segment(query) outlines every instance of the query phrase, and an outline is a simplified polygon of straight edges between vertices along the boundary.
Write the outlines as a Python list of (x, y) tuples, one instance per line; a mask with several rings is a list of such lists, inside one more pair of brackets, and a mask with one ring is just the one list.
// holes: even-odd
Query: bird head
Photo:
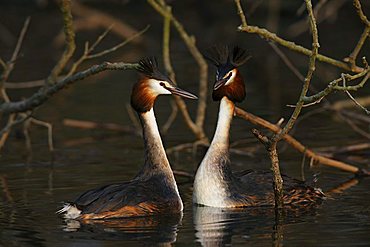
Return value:
[(212, 96), (213, 100), (217, 101), (221, 100), (225, 96), (231, 100), (235, 102), (240, 102), (244, 100), (246, 94), (244, 82), (238, 68), (247, 61), (250, 57), (245, 50), (235, 45), (231, 50), (228, 46), (213, 46), (209, 51), (206, 57), (217, 68), (216, 75), (216, 80), (214, 84)]
[(193, 99), (197, 99), (197, 96), (184, 90), (179, 88), (173, 83), (169, 77), (161, 73), (158, 68), (158, 63), (155, 57), (149, 57), (139, 61), (139, 65), (137, 71), (141, 73), (142, 77), (133, 87), (131, 97), (131, 104), (134, 109), (139, 112), (146, 112), (150, 110), (153, 106), (156, 99), (159, 95), (166, 95), (171, 94), (180, 96), (186, 98)]

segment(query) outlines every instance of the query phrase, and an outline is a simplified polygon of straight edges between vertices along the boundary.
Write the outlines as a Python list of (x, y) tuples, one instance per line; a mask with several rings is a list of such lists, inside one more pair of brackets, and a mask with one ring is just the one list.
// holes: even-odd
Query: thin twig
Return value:
[(32, 112), (30, 112), (26, 114), (18, 114), (18, 115), (13, 113), (9, 115), (7, 124), (6, 125), (0, 132), (0, 150), (2, 149), (8, 137), (9, 137), (10, 131), (13, 126), (23, 122), (31, 116)]
[(30, 118), (30, 123), (34, 123), (33, 124), (42, 126), (47, 128), (48, 132), (48, 143), (49, 151), (52, 152), (54, 151), (53, 139), (53, 135), (52, 124), (49, 123), (44, 121), (39, 120), (34, 118)]
[(45, 82), (45, 80), (43, 79), (41, 80), (30, 81), (24, 82), (6, 82), (4, 83), (4, 87), (7, 89), (23, 89), (28, 88), (39, 87), (44, 86)]
[(293, 64), (290, 60), (281, 50), (276, 44), (272, 42), (268, 42), (268, 43), (274, 50), (287, 66), (296, 76), (299, 80), (303, 82), (304, 81), (304, 77)]
[(365, 43), (365, 42), (369, 36), (370, 32), (370, 26), (366, 26), (362, 34), (361, 35), (359, 40), (357, 44), (352, 52), (349, 56), (348, 58), (344, 59), (344, 61), (346, 61), (350, 63), (352, 67), (355, 67), (356, 65), (356, 59), (363, 46)]
[(30, 131), (30, 127), (31, 123), (29, 119), (28, 119), (24, 121), (23, 126), (23, 132), (25, 140), (26, 149), (27, 149), (29, 157), (30, 156), (32, 156), (32, 145)]
[(350, 126), (353, 130), (354, 131), (360, 135), (368, 139), (370, 139), (370, 134), (366, 131), (363, 130), (356, 125), (352, 120), (352, 119), (346, 116), (342, 113), (340, 111), (336, 113), (342, 120)]
[(28, 17), (25, 21), (20, 33), (17, 43), (14, 50), (11, 58), (6, 64), (4, 68), (4, 70), (0, 77), (0, 87), (1, 95), (5, 102), (10, 102), (9, 96), (8, 96), (4, 87), (4, 83), (7, 81), (9, 76), (13, 69), (21, 48), (26, 33), (29, 26), (30, 21), (30, 17)]
[(88, 54), (87, 59), (97, 58), (113, 52), (117, 50), (133, 40), (140, 36), (148, 30), (150, 26), (149, 25), (144, 28), (144, 29), (128, 38), (124, 41), (109, 49), (107, 49), (101, 52), (95, 54), (89, 55)]
[[(346, 93), (352, 101), (369, 115), (370, 113), (370, 111), (363, 106), (352, 96), (348, 90), (345, 90)], [(342, 76), (343, 87), (346, 88), (346, 79), (343, 73)], [(369, 72), (366, 77), (365, 76), (366, 80), (369, 78), (370, 74)]]
[(16, 61), (20, 51), (26, 33), (30, 22), (30, 17), (28, 17), (25, 21), (21, 31), (15, 48), (12, 55), (11, 59), (7, 62), (6, 69), (3, 73), (0, 78), (0, 83), (6, 82), (8, 78), (14, 67), (15, 61)]
[(312, 45), (312, 52), (310, 56), (309, 66), (307, 74), (305, 78), (301, 93), (295, 109), (287, 123), (284, 127), (281, 133), (273, 137), (273, 141), (279, 141), (284, 135), (290, 131), (299, 115), (303, 105), (304, 105), (304, 98), (307, 94), (312, 77), (315, 70), (315, 65), (316, 59), (318, 55), (319, 44), (318, 39), (318, 33), (315, 20), (312, 9), (312, 5), (310, 0), (305, 0), (307, 8), (312, 35), (313, 42)]
[[(237, 30), (253, 34), (257, 34), (268, 40), (273, 41), (289, 49), (307, 56), (311, 56), (312, 55), (312, 51), (308, 49), (294, 43), (295, 42), (285, 40), (276, 35), (276, 34), (269, 31), (263, 28), (248, 25), (244, 27), (240, 26)], [(349, 65), (340, 61), (334, 59), (321, 54), (317, 54), (317, 59), (322, 62), (324, 62), (345, 70), (355, 72), (357, 73), (363, 71), (363, 68), (355, 66), (353, 68)]]
[[(162, 47), (163, 52), (163, 61), (165, 68), (166, 71), (169, 76), (169, 78), (173, 81), (175, 85), (177, 85), (176, 80), (176, 76), (173, 68), (171, 63), (170, 52), (170, 45), (171, 19), (169, 14), (168, 14), (164, 17), (163, 30), (163, 36), (162, 40), (163, 43)], [(166, 122), (161, 129), (163, 134), (166, 134), (169, 129), (176, 118), (178, 111), (178, 103), (175, 102), (182, 99), (180, 98), (175, 98), (171, 100), (171, 112)], [(168, 13), (171, 13), (171, 7), (167, 7), (167, 9)]]
[(91, 54), (99, 43), (105, 38), (108, 33), (110, 29), (109, 28), (102, 33), (93, 44), (92, 46), (88, 47), (88, 44), (86, 43), (84, 52), (79, 59), (75, 62), (73, 64), (71, 68), (66, 76), (70, 76), (74, 73), (75, 73), (78, 67), (85, 61), (90, 59), (97, 58), (110, 53), (117, 50), (118, 49), (127, 44), (133, 40), (141, 35), (148, 30), (149, 26), (146, 27), (146, 28), (130, 37), (124, 41), (115, 46), (101, 52), (95, 54)]
[(126, 110), (131, 121), (133, 125), (136, 130), (136, 132), (141, 134), (142, 132), (142, 128), (140, 123), (136, 116), (136, 115), (134, 111), (130, 105), (128, 104), (126, 104)]
[[(180, 35), (192, 56), (193, 56), (199, 67), (199, 76), (200, 80), (199, 85), (199, 95), (197, 113), (195, 123), (191, 118), (187, 109), (187, 107), (183, 100), (176, 99), (176, 102), (184, 118), (185, 122), (190, 129), (196, 136), (198, 140), (207, 139), (203, 128), (205, 116), (207, 97), (208, 87), (208, 66), (205, 60), (200, 52), (196, 46), (195, 38), (189, 35), (185, 30), (183, 26), (174, 16), (168, 9), (169, 6), (163, 1), (158, 2), (154, 0), (148, 0), (148, 3), (160, 14), (164, 17), (167, 16), (170, 18), (172, 23)], [(178, 96), (174, 97), (178, 99)]]
[(5, 70), (7, 66), (5, 62), (4, 63), (3, 59), (0, 58), (0, 64), (3, 69), (4, 70)]
[(315, 102), (328, 95), (332, 92), (336, 90), (341, 91), (349, 90), (350, 91), (355, 91), (363, 87), (369, 78), (370, 74), (370, 67), (366, 67), (365, 70), (359, 73), (354, 75), (344, 74), (344, 76), (348, 82), (359, 78), (364, 77), (361, 81), (361, 82), (356, 85), (343, 87), (338, 85), (343, 79), (342, 75), (341, 77), (330, 82), (325, 89), (313, 95), (309, 96), (304, 96), (303, 99), (304, 103), (307, 104), (314, 102)]
[(111, 24), (96, 40), (88, 49), (89, 53), (91, 53), (101, 42), (108, 34), (111, 30), (114, 25), (115, 24)]
[(304, 80), (304, 82), (299, 99), (293, 112), (287, 123), (281, 131), (273, 136), (271, 139), (268, 150), (269, 152), (272, 165), (272, 169), (274, 176), (275, 206), (277, 208), (283, 208), (283, 180), (280, 173), (279, 163), (278, 156), (276, 148), (278, 143), (292, 128), (301, 111), (304, 101), (303, 99), (307, 94), (312, 77), (315, 70), (315, 64), (318, 53), (319, 44), (318, 39), (318, 33), (315, 18), (313, 14), (312, 5), (310, 0), (305, 0), (311, 29), (313, 42), (312, 43), (312, 51), (310, 56), (308, 72)]
[(0, 150), (2, 149), (9, 135), (11, 127), (13, 126), (15, 122), (15, 118), (16, 114), (10, 114), (8, 118), (7, 124), (0, 132)]
[(79, 128), (84, 129), (102, 129), (119, 132), (127, 133), (131, 134), (140, 135), (141, 131), (139, 132), (135, 131), (132, 127), (128, 126), (126, 126), (114, 123), (100, 123), (92, 121), (83, 120), (79, 120), (67, 118), (63, 119), (63, 125), (69, 127)]
[(162, 127), (161, 129), (161, 133), (165, 135), (168, 131), (170, 128), (172, 124), (175, 120), (177, 116), (178, 110), (178, 108), (175, 102), (176, 101), (171, 100), (171, 112), (165, 123)]

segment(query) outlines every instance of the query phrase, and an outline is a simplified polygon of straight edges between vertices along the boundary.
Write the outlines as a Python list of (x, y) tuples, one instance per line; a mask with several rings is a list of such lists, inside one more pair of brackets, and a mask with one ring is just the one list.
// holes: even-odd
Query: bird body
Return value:
[(157, 97), (162, 94), (176, 94), (185, 97), (195, 99), (195, 96), (174, 86), (170, 79), (160, 73), (157, 68), (157, 63), (155, 59), (141, 60), (139, 70), (144, 76), (139, 82), (134, 85), (131, 97), (131, 105), (137, 111), (143, 130), (145, 160), (142, 169), (133, 180), (125, 182), (107, 185), (89, 190), (78, 197), (74, 202), (65, 204), (63, 208), (57, 212), (63, 214), (65, 218), (89, 220), (94, 219), (103, 219), (127, 217), (147, 216), (161, 214), (171, 214), (180, 213), (183, 209), (183, 204), (176, 183), (175, 179), (164, 149), (156, 121), (153, 108), (154, 103)]
[[(230, 54), (227, 47), (226, 47), (214, 51), (216, 56), (209, 58), (217, 67), (216, 80), (212, 96), (214, 101), (220, 101), (220, 106), (216, 130), (211, 144), (196, 173), (193, 188), (193, 203), (207, 206), (231, 208), (238, 207), (259, 206), (274, 205), (273, 177), (270, 171), (246, 171), (237, 173), (233, 173), (230, 166), (229, 153), (229, 133), (235, 107), (235, 102), (241, 102), (245, 97), (245, 88), (243, 79), (237, 67), (246, 61), (247, 57), (246, 52), (240, 48), (235, 46)], [(316, 202), (321, 200), (325, 197), (321, 190), (307, 185), (303, 182), (284, 175), (284, 194), (283, 198), (285, 204), (303, 204)]]

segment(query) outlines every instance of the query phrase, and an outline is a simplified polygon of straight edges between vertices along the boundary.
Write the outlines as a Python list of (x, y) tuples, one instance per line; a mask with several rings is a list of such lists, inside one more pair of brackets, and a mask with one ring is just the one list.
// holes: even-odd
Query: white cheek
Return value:
[(171, 94), (171, 92), (166, 89), (162, 86), (161, 86), (159, 81), (154, 79), (152, 79), (149, 81), (150, 87), (153, 91), (155, 93), (158, 95), (165, 94)]
[(231, 71), (232, 74), (228, 81), (224, 84), (226, 85), (229, 85), (234, 79), (236, 75), (236, 71), (234, 70)]

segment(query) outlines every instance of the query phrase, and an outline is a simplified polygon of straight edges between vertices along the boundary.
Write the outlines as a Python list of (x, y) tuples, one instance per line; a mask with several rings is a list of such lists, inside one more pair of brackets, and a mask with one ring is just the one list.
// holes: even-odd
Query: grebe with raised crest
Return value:
[(131, 97), (131, 105), (139, 116), (143, 131), (145, 154), (145, 159), (143, 167), (133, 180), (125, 182), (112, 184), (107, 185), (87, 191), (81, 195), (73, 202), (67, 203), (58, 212), (68, 219), (79, 219), (84, 220), (144, 216), (148, 216), (162, 214), (174, 214), (182, 212), (183, 205), (173, 173), (166, 155), (156, 121), (153, 109), (154, 102), (159, 95), (168, 94), (172, 94), (192, 99), (197, 99), (196, 96), (177, 87), (173, 83), (170, 79), (159, 71), (157, 60), (153, 57), (140, 60), (138, 70), (143, 76), (133, 87)]
[[(244, 82), (238, 67), (245, 63), (249, 57), (246, 51), (236, 46), (231, 50), (226, 46), (219, 46), (212, 49), (210, 54), (207, 58), (217, 67), (216, 80), (213, 90), (212, 97), (214, 101), (220, 101), (220, 105), (216, 130), (211, 144), (196, 173), (193, 188), (193, 203), (205, 206), (231, 208), (240, 207), (274, 205), (273, 177), (270, 171), (255, 171), (249, 170), (237, 173), (233, 173), (230, 166), (229, 155), (229, 134), (231, 122), (234, 115), (235, 103), (243, 101), (246, 95)], [(283, 197), (284, 203), (293, 205), (313, 203), (321, 201), (325, 196), (320, 189), (309, 186), (305, 182), (283, 175), (284, 187), (284, 193)]]

